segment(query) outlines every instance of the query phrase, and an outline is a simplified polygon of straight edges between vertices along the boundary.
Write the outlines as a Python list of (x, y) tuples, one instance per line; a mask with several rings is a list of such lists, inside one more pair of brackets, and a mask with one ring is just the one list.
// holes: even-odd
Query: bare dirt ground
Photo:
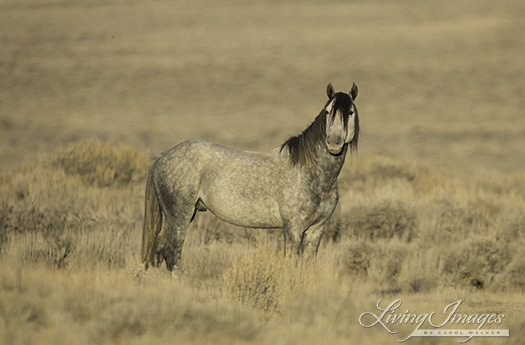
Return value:
[[(412, 314), (437, 312), (443, 322), (445, 305), (462, 299), (458, 314), (504, 315), (501, 324), (484, 325), (482, 329), (510, 329), (511, 337), (470, 339), (474, 344), (521, 344), (525, 338), (525, 173), (525, 97), (525, 3), (518, 1), (322, 1), (174, 1), (0, 0), (0, 281), (0, 344), (85, 344), (394, 344), (413, 330), (414, 326), (395, 324), (400, 336), (390, 334), (380, 325), (364, 329), (358, 317), (398, 298)], [(325, 103), (325, 85), (331, 81), (337, 90), (347, 91), (355, 80), (359, 87), (358, 105), (362, 131), (358, 156), (350, 157), (340, 177), (340, 203), (328, 227), (316, 262), (296, 262), (282, 258), (279, 233), (233, 227), (201, 213), (191, 227), (180, 270), (171, 278), (164, 269), (144, 271), (139, 259), (144, 183), (150, 155), (196, 136), (247, 150), (269, 150), (306, 128)], [(451, 344), (466, 338), (417, 338), (405, 343)], [(473, 324), (462, 323), (452, 328), (474, 328)]]

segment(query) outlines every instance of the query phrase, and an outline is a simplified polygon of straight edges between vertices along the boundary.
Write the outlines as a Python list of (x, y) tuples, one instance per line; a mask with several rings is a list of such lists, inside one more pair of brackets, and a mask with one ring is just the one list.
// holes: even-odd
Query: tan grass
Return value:
[[(525, 337), (525, 260), (525, 174), (523, 117), (525, 72), (523, 65), (524, 2), (475, 0), (347, 2), (227, 1), (136, 2), (1, 0), (0, 7), (0, 344), (393, 344), (399, 339), (379, 328), (365, 329), (357, 323), (360, 313), (375, 310), (376, 301), (399, 299), (413, 312), (441, 312), (445, 305), (462, 298), (469, 313), (494, 312), (506, 314), (502, 326), (511, 330), (511, 338), (470, 340), (476, 344), (522, 344)], [(145, 177), (151, 153), (158, 153), (183, 140), (197, 136), (244, 149), (267, 150), (278, 146), (290, 135), (300, 133), (320, 109), (325, 98), (324, 87), (330, 80), (339, 91), (356, 82), (360, 89), (358, 100), (362, 132), (358, 156), (350, 157), (340, 177), (340, 203), (328, 226), (316, 262), (286, 260), (280, 255), (282, 235), (277, 231), (239, 229), (216, 220), (211, 214), (200, 214), (190, 228), (181, 269), (171, 278), (164, 269), (143, 271), (139, 256)], [(425, 339), (425, 344), (451, 344), (458, 339)]]
[[(525, 204), (522, 195), (507, 192), (520, 176), (500, 180), (494, 175), (466, 179), (460, 174), (449, 173), (446, 178), (411, 161), (397, 161), (377, 156), (361, 157), (358, 177), (356, 162), (343, 173), (340, 206), (330, 223), (316, 260), (311, 261), (286, 258), (282, 255), (281, 234), (262, 230), (239, 229), (216, 220), (211, 214), (200, 214), (190, 228), (181, 269), (171, 278), (164, 268), (144, 271), (138, 256), (139, 251), (143, 197), (143, 176), (111, 185), (87, 182), (86, 176), (47, 162), (29, 165), (2, 176), (0, 264), (0, 300), (2, 340), (13, 344), (38, 341), (42, 343), (158, 343), (174, 341), (185, 343), (348, 343), (349, 339), (366, 343), (388, 343), (396, 341), (379, 330), (370, 331), (357, 324), (359, 313), (374, 309), (378, 299), (398, 298), (420, 310), (438, 309), (458, 299), (464, 299), (472, 310), (495, 308), (506, 315), (505, 325), (518, 335), (523, 323), (518, 306), (523, 306), (525, 241), (523, 226)], [(94, 149), (93, 142), (74, 145), (79, 152), (91, 152), (87, 158), (95, 167), (110, 151), (116, 166), (125, 166), (132, 171), (146, 171), (118, 162), (130, 160), (147, 161), (147, 155), (129, 148)], [(90, 181), (98, 181), (96, 169), (90, 172)], [(519, 343), (518, 337), (512, 337), (503, 343)], [(58, 152), (50, 162), (61, 160)], [(97, 148), (110, 147), (98, 143)], [(61, 155), (70, 156), (66, 149)]]

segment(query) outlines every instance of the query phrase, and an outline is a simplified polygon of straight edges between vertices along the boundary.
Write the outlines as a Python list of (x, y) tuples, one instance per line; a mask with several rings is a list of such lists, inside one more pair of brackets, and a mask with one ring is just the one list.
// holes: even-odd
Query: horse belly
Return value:
[(207, 209), (219, 218), (234, 225), (250, 228), (282, 228), (282, 221), (279, 214), (279, 208), (277, 203), (269, 198), (247, 198), (234, 192), (227, 193), (223, 192), (214, 194), (207, 196), (202, 196), (201, 199)]
[(278, 167), (273, 156), (267, 154), (242, 151), (228, 148), (209, 143), (205, 153), (206, 158), (199, 181), (199, 198), (208, 210), (226, 222), (243, 227), (260, 228), (282, 228), (282, 221), (280, 217), (279, 206), (276, 200), (278, 194), (279, 184)]

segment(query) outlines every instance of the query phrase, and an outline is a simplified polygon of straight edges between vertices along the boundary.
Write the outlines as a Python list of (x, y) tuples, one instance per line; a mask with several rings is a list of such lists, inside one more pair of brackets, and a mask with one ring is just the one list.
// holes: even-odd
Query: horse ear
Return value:
[(330, 82), (327, 86), (326, 91), (328, 97), (330, 100), (333, 96), (334, 94), (334, 89), (331, 83)]
[(349, 94), (353, 100), (355, 100), (358, 94), (358, 88), (355, 82), (354, 82), (350, 91)]

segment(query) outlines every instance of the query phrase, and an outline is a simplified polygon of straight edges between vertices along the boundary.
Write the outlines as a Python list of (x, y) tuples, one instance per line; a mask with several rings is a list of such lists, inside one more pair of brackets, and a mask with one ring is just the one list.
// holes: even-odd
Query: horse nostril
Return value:
[(342, 137), (338, 136), (337, 136), (333, 138), (329, 138), (329, 144), (333, 145), (337, 145), (337, 146), (342, 144), (343, 140)]

